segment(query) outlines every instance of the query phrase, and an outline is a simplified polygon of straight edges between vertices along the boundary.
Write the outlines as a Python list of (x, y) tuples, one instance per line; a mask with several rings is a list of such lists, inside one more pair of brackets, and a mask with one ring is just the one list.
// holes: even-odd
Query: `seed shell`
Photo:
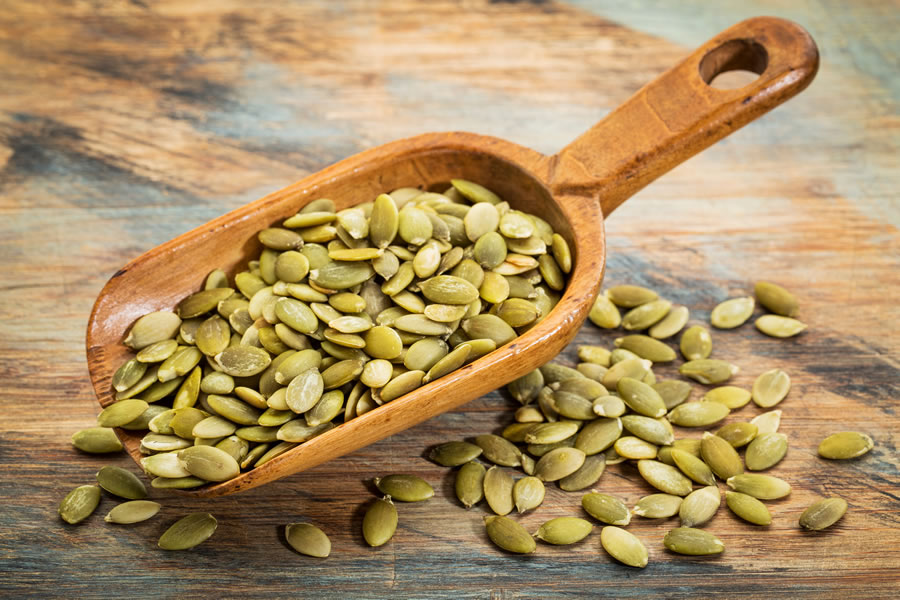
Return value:
[(843, 517), (847, 509), (847, 502), (841, 498), (835, 497), (831, 497), (817, 501), (803, 512), (799, 519), (800, 526), (806, 529), (817, 531), (830, 527)]
[(107, 522), (118, 524), (131, 524), (148, 520), (157, 514), (161, 507), (160, 503), (144, 500), (134, 500), (122, 503), (111, 509), (104, 519)]
[(587, 520), (575, 517), (558, 517), (543, 523), (534, 535), (536, 538), (551, 544), (558, 545), (566, 545), (575, 543), (587, 537), (592, 531), (594, 526)]
[(874, 446), (874, 442), (870, 436), (859, 432), (846, 431), (829, 435), (822, 441), (818, 447), (818, 454), (824, 458), (831, 459), (852, 459), (863, 455), (870, 451)]
[(608, 554), (625, 565), (637, 568), (644, 568), (648, 562), (648, 552), (642, 542), (631, 533), (618, 527), (606, 526), (601, 531), (601, 545)]
[(217, 527), (217, 521), (210, 513), (191, 513), (177, 521), (166, 530), (158, 541), (158, 547), (164, 550), (184, 550), (192, 548), (200, 544), (213, 535)]
[(667, 549), (680, 554), (697, 556), (719, 554), (725, 549), (722, 541), (714, 535), (703, 530), (687, 527), (679, 527), (669, 531), (664, 538), (664, 544)]
[(511, 552), (523, 554), (534, 552), (536, 545), (534, 538), (518, 523), (509, 517), (492, 515), (484, 517), (487, 533), (492, 542), (502, 549)]
[(61, 518), (68, 523), (73, 524), (79, 523), (87, 518), (92, 514), (99, 504), (101, 496), (100, 488), (95, 485), (84, 485), (75, 488), (66, 495), (59, 505), (58, 512)]

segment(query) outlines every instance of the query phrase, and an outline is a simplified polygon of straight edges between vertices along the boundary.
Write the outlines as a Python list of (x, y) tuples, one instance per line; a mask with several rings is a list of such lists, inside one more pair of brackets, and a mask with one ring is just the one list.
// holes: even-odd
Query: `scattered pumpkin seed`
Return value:
[(679, 512), (682, 527), (693, 527), (704, 524), (714, 516), (720, 505), (721, 499), (719, 489), (714, 485), (710, 485), (699, 489), (692, 492), (685, 497), (680, 507)]
[(681, 404), (674, 408), (667, 416), (668, 419), (672, 424), (684, 427), (708, 427), (715, 424), (726, 418), (730, 414), (730, 409), (725, 404), (717, 402), (689, 402)]
[(678, 514), (683, 498), (673, 495), (660, 493), (642, 497), (637, 503), (632, 512), (636, 515), (651, 519), (668, 518)]
[(744, 472), (744, 467), (740, 456), (729, 442), (708, 432), (704, 432), (701, 441), (701, 456), (703, 460), (712, 470), (715, 475), (724, 480)]
[(768, 469), (782, 460), (787, 453), (788, 445), (787, 435), (779, 433), (768, 433), (757, 436), (748, 446), (745, 453), (745, 463), (747, 469), (756, 471)]
[(310, 556), (320, 558), (325, 558), (330, 554), (331, 548), (331, 543), (327, 535), (319, 528), (309, 523), (295, 523), (286, 526), (285, 531), (285, 536), (286, 540), (291, 547), (299, 553)]
[(192, 548), (200, 544), (213, 535), (217, 527), (217, 521), (210, 513), (199, 513), (190, 514), (178, 520), (163, 533), (158, 542), (158, 547), (164, 550), (184, 550)]
[(63, 520), (71, 524), (76, 524), (88, 518), (96, 509), (100, 502), (101, 494), (99, 486), (93, 485), (83, 485), (76, 488), (69, 492), (61, 502), (58, 508), (58, 513)]
[(644, 568), (648, 562), (648, 553), (645, 547), (638, 538), (626, 530), (613, 526), (606, 526), (601, 531), (601, 544), (608, 554), (625, 565), (637, 568)]
[(718, 538), (712, 534), (703, 530), (689, 527), (680, 527), (671, 530), (664, 536), (664, 546), (671, 551), (681, 554), (698, 556), (718, 554), (724, 551), (724, 543)]
[(534, 538), (517, 522), (506, 516), (491, 515), (484, 517), (487, 533), (492, 542), (502, 549), (511, 552), (523, 554), (534, 552), (536, 545)]
[(792, 337), (800, 333), (806, 329), (807, 325), (795, 319), (776, 315), (764, 315), (755, 320), (755, 325), (759, 331), (771, 337), (782, 338)]
[(147, 492), (143, 483), (131, 472), (116, 466), (108, 466), (101, 467), (96, 476), (97, 481), (101, 488), (114, 495), (131, 500), (136, 500), (146, 498)]
[(871, 450), (874, 446), (874, 442), (870, 436), (859, 432), (847, 431), (829, 435), (822, 441), (818, 447), (818, 454), (824, 458), (831, 459), (849, 459), (856, 458), (865, 454)]
[(739, 372), (738, 367), (725, 361), (716, 359), (696, 359), (683, 363), (679, 368), (679, 373), (686, 377), (693, 379), (703, 384), (718, 384), (726, 381)]
[(551, 544), (558, 545), (566, 545), (576, 543), (587, 537), (593, 529), (594, 525), (584, 519), (576, 517), (558, 517), (543, 523), (534, 535), (534, 537)]
[(765, 372), (756, 378), (752, 387), (752, 397), (754, 402), (759, 406), (763, 408), (770, 408), (778, 404), (786, 397), (790, 390), (791, 386), (791, 381), (789, 375), (783, 370), (777, 368)]
[(538, 507), (543, 502), (545, 494), (545, 488), (543, 482), (535, 476), (527, 476), (515, 482), (512, 491), (513, 498), (516, 509), (519, 514)]
[(94, 427), (81, 430), (72, 435), (71, 441), (73, 446), (81, 451), (95, 454), (117, 452), (121, 451), (123, 447), (114, 430), (107, 427)]
[(756, 298), (762, 306), (774, 313), (786, 317), (795, 317), (798, 311), (798, 303), (795, 297), (784, 288), (774, 283), (764, 281), (760, 281), (755, 284), (754, 290)]
[(841, 498), (835, 497), (830, 497), (819, 500), (806, 509), (799, 518), (799, 522), (800, 526), (806, 529), (817, 531), (825, 529), (833, 525), (845, 515), (847, 508), (847, 502)]
[(747, 321), (753, 313), (755, 303), (753, 297), (741, 297), (727, 300), (717, 305), (712, 311), (710, 317), (711, 324), (715, 327), (721, 329), (733, 329), (738, 327)]
[(639, 472), (645, 481), (657, 489), (668, 494), (680, 496), (685, 496), (691, 492), (692, 488), (691, 480), (686, 477), (676, 468), (658, 461), (644, 459), (638, 461), (638, 468)]
[(756, 473), (745, 473), (729, 477), (726, 481), (727, 485), (736, 491), (749, 495), (761, 500), (772, 500), (782, 498), (790, 494), (791, 490), (791, 486), (785, 481), (773, 476)]
[(729, 490), (725, 492), (727, 506), (735, 515), (748, 522), (757, 525), (765, 526), (771, 524), (772, 518), (768, 508), (759, 500), (749, 495)]

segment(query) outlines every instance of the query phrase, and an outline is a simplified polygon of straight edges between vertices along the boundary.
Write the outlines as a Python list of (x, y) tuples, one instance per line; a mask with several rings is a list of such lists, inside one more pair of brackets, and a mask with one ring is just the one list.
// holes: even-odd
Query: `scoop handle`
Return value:
[[(681, 62), (642, 88), (605, 118), (558, 153), (550, 183), (554, 194), (597, 195), (604, 215), (608, 215), (625, 200), (662, 174), (805, 89), (816, 75), (819, 62), (818, 48), (810, 35), (800, 26), (790, 21), (772, 17), (757, 17), (740, 22), (714, 37)], [(717, 89), (708, 85), (717, 74), (732, 70), (747, 70), (760, 74), (753, 82), (736, 89)]]

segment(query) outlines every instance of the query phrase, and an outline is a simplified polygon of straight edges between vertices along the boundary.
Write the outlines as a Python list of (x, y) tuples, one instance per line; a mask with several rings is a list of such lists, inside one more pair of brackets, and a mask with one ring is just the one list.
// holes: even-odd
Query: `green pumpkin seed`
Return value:
[(669, 413), (667, 417), (672, 424), (684, 427), (708, 427), (719, 422), (728, 416), (730, 409), (724, 404), (716, 402), (687, 402), (676, 407)]
[(472, 352), (472, 345), (469, 343), (463, 343), (458, 346), (452, 351), (435, 363), (423, 378), (422, 383), (424, 384), (441, 377), (457, 369), (463, 365), (469, 357)]
[(621, 418), (624, 428), (636, 436), (652, 444), (661, 445), (668, 445), (674, 443), (674, 433), (668, 420), (664, 419), (656, 419), (639, 415), (633, 415), (629, 414)]
[(658, 450), (656, 446), (639, 438), (632, 436), (623, 436), (616, 441), (613, 447), (616, 453), (623, 458), (634, 460), (643, 459), (653, 459), (657, 457)]
[(576, 394), (558, 391), (553, 394), (553, 403), (555, 408), (560, 415), (565, 418), (579, 420), (591, 420), (596, 416), (593, 410), (593, 403)]
[(473, 460), (482, 454), (482, 448), (474, 444), (461, 441), (451, 441), (439, 445), (433, 448), (429, 454), (429, 458), (436, 463), (446, 467), (453, 467), (463, 465)]
[(455, 484), (455, 492), (458, 498), (465, 508), (469, 508), (481, 501), (484, 496), (484, 481), (486, 470), (484, 466), (474, 461), (470, 461), (462, 465), (457, 473)]
[(599, 453), (591, 456), (586, 456), (585, 460), (581, 467), (571, 474), (559, 480), (558, 484), (560, 488), (565, 491), (578, 491), (589, 487), (595, 484), (600, 478), (605, 470), (606, 462), (606, 458), (604, 454)]
[[(287, 388), (286, 397), (286, 402), (289, 409), (298, 414), (302, 414), (311, 409), (321, 399), (325, 386), (323, 376), (317, 369), (312, 368), (296, 376), (290, 383)], [(243, 423), (249, 425), (255, 423)]]
[(533, 537), (554, 545), (566, 545), (576, 543), (587, 537), (592, 531), (594, 526), (587, 520), (575, 517), (559, 517), (550, 520), (542, 524)]
[(421, 284), (422, 292), (429, 301), (441, 304), (469, 304), (479, 297), (478, 289), (468, 281), (462, 278), (448, 275), (440, 275), (429, 279)]
[(529, 510), (536, 508), (542, 503), (545, 495), (545, 486), (538, 477), (528, 476), (515, 482), (512, 492), (515, 506), (518, 513), (522, 513)]
[(178, 457), (187, 471), (197, 477), (209, 481), (225, 481), (237, 476), (240, 472), (240, 468), (236, 460), (229, 454), (217, 448), (210, 446), (193, 446), (179, 452)]
[(425, 374), (422, 370), (412, 370), (404, 373), (396, 377), (381, 389), (380, 396), (384, 402), (388, 402), (404, 395), (420, 387)]
[(151, 455), (141, 459), (141, 465), (145, 472), (156, 477), (173, 478), (187, 477), (191, 475), (184, 467), (178, 457), (176, 452), (166, 452), (158, 454)]
[(192, 431), (192, 435), (197, 438), (219, 438), (232, 435), (237, 428), (235, 424), (228, 420), (217, 416), (211, 416), (202, 420), (195, 425)]
[(740, 457), (732, 445), (727, 441), (708, 432), (704, 432), (701, 441), (701, 457), (717, 476), (724, 480), (744, 472), (744, 467)]
[(738, 327), (747, 321), (751, 316), (755, 306), (754, 298), (750, 297), (741, 297), (727, 300), (717, 305), (712, 311), (710, 316), (711, 324), (715, 327), (721, 329), (732, 329)]
[(190, 476), (187, 477), (175, 478), (155, 477), (151, 482), (151, 486), (158, 489), (188, 489), (198, 487), (207, 484), (208, 482), (202, 479)]
[(691, 385), (687, 382), (676, 380), (666, 380), (650, 385), (660, 395), (667, 410), (670, 410), (687, 400), (691, 393), (692, 389)]
[(210, 513), (192, 513), (178, 520), (163, 533), (158, 542), (158, 547), (164, 550), (185, 550), (195, 547), (210, 538), (214, 533), (217, 527), (217, 521)]
[(483, 338), (492, 340), (499, 347), (511, 341), (517, 337), (515, 330), (501, 318), (490, 314), (484, 314), (480, 314), (462, 321), (461, 327), (470, 338), (475, 339)]
[(116, 466), (103, 466), (96, 475), (97, 481), (101, 488), (114, 495), (124, 498), (134, 500), (146, 498), (147, 492), (143, 483), (131, 472)]
[(551, 247), (552, 255), (562, 272), (567, 274), (571, 272), (572, 266), (572, 257), (570, 248), (565, 239), (561, 235), (554, 233), (551, 240)]
[(576, 448), (561, 447), (552, 450), (540, 457), (535, 467), (535, 476), (545, 482), (556, 481), (561, 479), (577, 471), (584, 463), (586, 456), (584, 452)]
[(678, 514), (683, 499), (681, 497), (668, 494), (653, 494), (640, 498), (632, 512), (636, 515), (649, 519), (668, 518)]
[(771, 514), (765, 505), (757, 499), (749, 495), (729, 490), (725, 492), (727, 506), (735, 515), (748, 522), (757, 525), (765, 526), (771, 524), (772, 520)]
[(649, 385), (631, 377), (622, 377), (617, 383), (616, 388), (623, 402), (632, 410), (642, 415), (655, 418), (663, 416), (667, 412), (663, 401), (659, 394)]
[(606, 552), (615, 559), (628, 566), (639, 568), (644, 568), (648, 563), (648, 553), (645, 546), (641, 543), (639, 539), (629, 532), (618, 527), (608, 526), (601, 529), (601, 544)]
[(704, 524), (714, 516), (720, 506), (721, 498), (718, 489), (714, 484), (694, 491), (685, 497), (680, 507), (679, 512), (682, 527), (693, 527)]
[(718, 384), (726, 381), (739, 372), (738, 367), (725, 361), (714, 359), (697, 359), (683, 363), (679, 368), (679, 373), (686, 377), (693, 379), (703, 384)]
[(202, 378), (200, 384), (200, 390), (208, 394), (226, 395), (231, 393), (234, 389), (234, 379), (229, 375), (223, 372), (213, 371)]
[(656, 292), (640, 286), (630, 285), (618, 285), (607, 289), (605, 294), (615, 305), (625, 308), (633, 308), (653, 301), (658, 298)]
[(492, 510), (498, 515), (505, 515), (512, 511), (514, 507), (513, 493), (514, 483), (512, 476), (506, 471), (495, 466), (488, 469), (484, 478), (484, 496)]
[(473, 249), (473, 256), (476, 262), (483, 268), (487, 270), (494, 269), (503, 263), (506, 259), (508, 255), (508, 250), (507, 243), (499, 233), (492, 231), (484, 234), (479, 237), (476, 242)]
[(150, 363), (162, 362), (169, 358), (178, 348), (178, 341), (171, 339), (154, 343), (140, 350), (135, 357), (139, 362)]
[(385, 326), (375, 326), (366, 332), (364, 338), (366, 344), (365, 351), (370, 357), (390, 360), (398, 357), (403, 349), (403, 343), (395, 329)]
[(536, 369), (508, 384), (506, 389), (514, 399), (524, 405), (528, 404), (537, 398), (539, 392), (544, 385), (544, 377), (539, 369)]
[(786, 454), (788, 447), (788, 441), (786, 435), (778, 433), (766, 433), (755, 438), (748, 446), (745, 455), (745, 462), (747, 469), (756, 471), (768, 469), (782, 460)]
[(781, 369), (776, 368), (766, 372), (757, 377), (752, 388), (752, 397), (754, 402), (759, 406), (763, 408), (770, 408), (778, 404), (786, 397), (790, 390), (791, 382), (789, 375)]
[(475, 444), (482, 448), (482, 456), (485, 458), (498, 465), (510, 467), (516, 467), (521, 464), (520, 457), (521, 452), (515, 445), (502, 437), (491, 434), (478, 435), (475, 439)]
[[(228, 396), (211, 395), (207, 396), (207, 400), (209, 407), (219, 415), (235, 423), (243, 425), (253, 425), (257, 424), (261, 411), (238, 399)], [(201, 415), (199, 419), (193, 411), (190, 418), (193, 422), (185, 425), (184, 436), (179, 432), (175, 423), (173, 421), (173, 428), (176, 428), (176, 433), (184, 437), (192, 437), (192, 433), (193, 427), (206, 415)], [(286, 408), (279, 408), (280, 411)]]
[(187, 319), (201, 316), (217, 308), (218, 304), (233, 295), (235, 291), (231, 288), (224, 287), (208, 289), (190, 295), (180, 302), (176, 310), (181, 319)]
[(145, 500), (132, 500), (134, 501), (125, 502), (114, 507), (104, 518), (106, 522), (118, 524), (131, 524), (141, 522), (149, 519), (156, 515), (162, 506), (159, 503)]
[(214, 358), (226, 374), (235, 377), (247, 377), (261, 373), (272, 362), (269, 353), (262, 349), (249, 346), (236, 346), (227, 348)]
[(618, 309), (606, 295), (598, 295), (593, 303), (589, 314), (589, 318), (594, 325), (606, 329), (616, 329), (621, 323), (622, 319)]
[(782, 411), (777, 409), (756, 416), (751, 421), (752, 424), (757, 426), (758, 434), (771, 433), (777, 432), (780, 422)]
[(712, 340), (709, 331), (701, 326), (692, 326), (683, 332), (680, 342), (680, 350), (685, 359), (689, 361), (704, 359), (708, 358), (712, 350)]
[(534, 538), (517, 522), (508, 517), (491, 515), (484, 517), (487, 533), (492, 542), (502, 549), (511, 552), (523, 554), (534, 552), (536, 545)]
[(666, 339), (675, 335), (681, 331), (687, 323), (689, 319), (689, 310), (687, 307), (678, 305), (672, 307), (666, 317), (665, 317), (650, 328), (648, 333), (652, 338), (659, 339)]
[(818, 447), (818, 454), (824, 458), (831, 459), (849, 459), (858, 457), (863, 455), (870, 451), (874, 446), (874, 442), (869, 435), (857, 432), (849, 431), (832, 434), (825, 438)]
[(701, 446), (702, 442), (701, 439), (693, 438), (684, 438), (680, 439), (676, 439), (672, 445), (673, 449), (678, 449), (689, 453), (698, 458), (701, 458)]
[(617, 418), (601, 418), (587, 424), (577, 435), (574, 443), (575, 447), (583, 452), (587, 455), (594, 455), (609, 449), (621, 435), (623, 428), (621, 420)]
[(715, 435), (727, 441), (735, 448), (739, 448), (751, 443), (758, 433), (758, 429), (755, 424), (744, 422), (736, 422), (725, 425), (714, 433)]
[(123, 343), (134, 350), (140, 350), (154, 343), (173, 338), (178, 334), (182, 320), (177, 314), (167, 311), (156, 311), (140, 317), (132, 326)]
[(582, 506), (586, 512), (599, 521), (607, 524), (624, 526), (630, 523), (631, 514), (625, 504), (619, 499), (609, 495), (592, 491), (582, 496)]
[(643, 382), (646, 377), (650, 374), (651, 361), (636, 358), (619, 361), (612, 365), (600, 381), (608, 389), (617, 389), (618, 382), (623, 378), (627, 377), (633, 379)]
[(448, 353), (448, 347), (445, 341), (438, 338), (425, 338), (414, 343), (410, 346), (404, 358), (403, 364), (407, 369), (427, 371), (442, 358)]
[(567, 421), (548, 423), (539, 425), (530, 429), (524, 436), (524, 441), (529, 444), (550, 444), (563, 441), (571, 437), (578, 431), (579, 427), (578, 423)]
[(745, 473), (729, 477), (726, 481), (727, 485), (736, 491), (749, 495), (761, 500), (772, 500), (782, 498), (790, 494), (791, 490), (791, 486), (786, 482), (776, 477), (757, 473)]
[(343, 290), (352, 288), (366, 281), (375, 273), (369, 262), (353, 261), (333, 261), (319, 268), (310, 270), (309, 277), (310, 282), (322, 288), (333, 290)]
[(674, 360), (676, 356), (675, 352), (669, 346), (652, 337), (642, 335), (635, 334), (615, 339), (616, 346), (634, 353), (639, 357), (654, 362), (668, 362)]
[(71, 524), (76, 524), (88, 518), (96, 509), (99, 504), (101, 496), (100, 488), (95, 485), (83, 485), (76, 488), (69, 492), (61, 502), (58, 508), (58, 513), (63, 520)]
[(691, 492), (692, 488), (691, 480), (686, 477), (677, 469), (669, 465), (653, 460), (638, 460), (638, 470), (642, 477), (651, 485), (661, 491), (668, 494), (680, 496), (685, 496)]
[(798, 303), (796, 299), (792, 294), (782, 287), (773, 283), (764, 281), (760, 281), (755, 284), (754, 290), (756, 298), (762, 306), (774, 313), (786, 317), (795, 317), (798, 311)]
[(782, 338), (792, 337), (800, 333), (806, 329), (807, 325), (795, 319), (776, 315), (765, 315), (758, 318), (755, 322), (756, 328), (763, 333), (771, 337)]
[(642, 359), (638, 355), (628, 350), (621, 348), (616, 348), (610, 352), (610, 364), (613, 366), (618, 363), (628, 360), (637, 360)]
[(452, 179), (451, 183), (454, 189), (471, 202), (475, 204), (482, 203), (497, 204), (502, 201), (500, 197), (490, 190), (476, 183), (462, 179)]
[(158, 452), (166, 452), (183, 449), (189, 447), (193, 442), (176, 436), (150, 433), (141, 438), (141, 451), (145, 453)]
[(595, 414), (602, 417), (620, 417), (625, 413), (626, 407), (624, 402), (617, 396), (608, 395), (599, 397), (593, 400), (592, 405), (592, 409)]
[(117, 427), (133, 421), (137, 418), (148, 408), (149, 404), (143, 400), (133, 399), (129, 399), (116, 402), (103, 409), (97, 418), (97, 424), (101, 427)]
[(261, 230), (257, 235), (259, 241), (265, 246), (274, 250), (291, 250), (302, 246), (304, 240), (299, 233), (291, 230), (277, 227), (271, 227)]
[(319, 528), (309, 523), (295, 523), (286, 526), (285, 531), (285, 538), (289, 545), (300, 554), (320, 558), (325, 558), (330, 554), (331, 548), (331, 543), (327, 535)]
[(121, 451), (123, 447), (114, 430), (106, 427), (94, 427), (81, 430), (72, 435), (71, 441), (73, 446), (81, 451), (95, 454), (117, 452)]
[(497, 315), (512, 327), (524, 327), (533, 323), (541, 316), (540, 309), (533, 303), (527, 300), (514, 298), (501, 302), (497, 307)]
[(675, 466), (692, 480), (703, 485), (711, 486), (715, 485), (715, 478), (713, 473), (709, 466), (699, 458), (688, 452), (677, 448), (672, 448), (670, 454)]
[(202, 371), (200, 367), (195, 367), (187, 377), (185, 377), (179, 387), (172, 404), (173, 409), (192, 407), (197, 401), (200, 389)]
[[(307, 441), (334, 428), (334, 424), (330, 422), (326, 422), (315, 426), (309, 426), (304, 419), (295, 419), (286, 423), (276, 430), (275, 439), (291, 443), (299, 443)], [(267, 437), (265, 441), (275, 441)]]
[(735, 410), (744, 406), (751, 400), (751, 393), (745, 389), (734, 386), (720, 386), (710, 390), (703, 396), (703, 401), (708, 402), (716, 402), (724, 405), (730, 409)]
[(671, 551), (681, 554), (698, 556), (718, 554), (724, 551), (724, 543), (714, 535), (703, 530), (687, 527), (679, 527), (669, 531), (664, 538), (664, 546)]
[(484, 235), (488, 233), (495, 232), (499, 226), (500, 215), (495, 206), (489, 203), (477, 203), (466, 214), (463, 220), (467, 237), (471, 242), (475, 242)]
[(112, 377), (112, 384), (114, 389), (118, 392), (123, 392), (138, 382), (147, 370), (147, 364), (138, 361), (134, 358), (127, 361), (120, 366)]
[[(452, 332), (450, 327), (447, 324), (433, 321), (421, 314), (410, 314), (401, 316), (394, 320), (393, 325), (398, 330), (414, 334), (428, 336), (445, 336)], [(478, 315), (481, 316), (492, 316), (490, 315)]]
[(577, 351), (579, 360), (595, 364), (606, 367), (610, 367), (610, 351), (600, 346), (578, 346)]
[(423, 479), (415, 475), (401, 474), (394, 474), (379, 478), (375, 478), (374, 483), (379, 490), (393, 499), (405, 502), (413, 502), (424, 501), (434, 496), (434, 488)]
[(817, 531), (825, 529), (831, 526), (843, 517), (847, 509), (847, 502), (841, 498), (835, 497), (831, 497), (817, 501), (803, 512), (799, 519), (800, 526), (806, 529)]
[(672, 306), (671, 302), (662, 299), (658, 299), (636, 307), (632, 309), (622, 317), (622, 326), (627, 330), (638, 330), (647, 329), (663, 319), (668, 313)]

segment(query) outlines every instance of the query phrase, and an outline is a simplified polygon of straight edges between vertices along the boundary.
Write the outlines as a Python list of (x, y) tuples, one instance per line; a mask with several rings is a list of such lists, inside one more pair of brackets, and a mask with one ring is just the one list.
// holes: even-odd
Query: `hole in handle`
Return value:
[(763, 46), (751, 39), (735, 39), (726, 42), (708, 52), (700, 61), (699, 70), (702, 79), (711, 86), (720, 89), (734, 89), (742, 87), (756, 80), (766, 69), (768, 62), (768, 54)]

